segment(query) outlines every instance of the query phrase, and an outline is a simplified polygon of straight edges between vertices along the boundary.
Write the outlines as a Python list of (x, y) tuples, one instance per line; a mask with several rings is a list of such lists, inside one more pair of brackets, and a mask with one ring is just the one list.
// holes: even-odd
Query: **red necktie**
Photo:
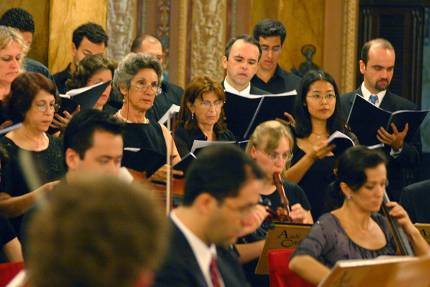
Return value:
[(217, 264), (217, 260), (215, 256), (213, 256), (211, 260), (209, 269), (210, 273), (210, 276), (213, 287), (221, 287), (221, 277), (218, 268)]

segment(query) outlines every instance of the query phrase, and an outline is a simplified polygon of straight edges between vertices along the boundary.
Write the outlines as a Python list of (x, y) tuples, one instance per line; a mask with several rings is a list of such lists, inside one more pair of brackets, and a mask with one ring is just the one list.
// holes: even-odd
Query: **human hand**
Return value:
[(335, 145), (333, 144), (327, 145), (329, 144), (325, 141), (313, 146), (312, 150), (309, 154), (310, 157), (314, 160), (320, 160), (327, 156), (332, 154), (333, 148), (334, 150)]
[(255, 206), (255, 207), (250, 213), (243, 221), (243, 228), (239, 236), (240, 237), (247, 235), (257, 230), (261, 225), (268, 215), (269, 214), (265, 206), (259, 204)]
[(286, 121), (290, 126), (295, 127), (296, 122), (295, 121), (294, 117), (289, 113), (288, 112), (284, 112), (284, 116), (288, 119)]
[(59, 115), (61, 114), (55, 113), (54, 115), (53, 122), (52, 120), (51, 127), (54, 128), (64, 130), (70, 121), (72, 117), (72, 116), (69, 112), (65, 111), (63, 113), (64, 116)]
[(0, 130), (8, 127), (12, 125), (13, 123), (11, 120), (8, 120), (4, 121), (4, 122), (0, 124)]
[(392, 201), (385, 203), (389, 210), (389, 215), (397, 220), (398, 224), (403, 228), (406, 233), (410, 234), (415, 231), (415, 227), (411, 221), (406, 211), (399, 203)]
[(300, 203), (298, 203), (291, 206), (291, 207), (289, 215), (291, 219), (294, 223), (298, 223), (307, 224), (311, 222), (308, 222), (308, 216), (307, 218), (308, 211), (303, 208)]
[(391, 123), (391, 128), (393, 129), (393, 133), (390, 133), (382, 127), (378, 129), (377, 134), (377, 138), (380, 142), (385, 144), (391, 146), (394, 151), (396, 152), (403, 147), (405, 137), (406, 137), (409, 128), (408, 123), (406, 123), (402, 131), (399, 131), (397, 127), (394, 123)]

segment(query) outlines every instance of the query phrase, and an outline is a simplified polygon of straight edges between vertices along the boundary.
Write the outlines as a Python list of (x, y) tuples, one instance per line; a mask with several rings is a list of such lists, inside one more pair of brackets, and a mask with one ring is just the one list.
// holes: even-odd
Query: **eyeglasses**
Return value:
[(245, 217), (252, 213), (255, 209), (257, 205), (258, 204), (252, 204), (244, 206), (238, 207), (232, 205), (224, 200), (222, 204), (223, 205), (227, 207), (227, 208), (240, 214), (240, 216)]
[(149, 87), (149, 89), (157, 94), (161, 93), (161, 89), (158, 82), (147, 83), (142, 81), (139, 81), (131, 85), (138, 91), (144, 91), (148, 89)]
[(271, 48), (268, 46), (261, 46), (262, 53), (263, 52), (269, 52), (270, 50), (274, 53), (279, 53), (281, 50), (281, 46), (275, 46)]
[(224, 104), (224, 101), (220, 100), (218, 100), (212, 103), (212, 102), (205, 100), (201, 100), (200, 103), (201, 106), (206, 109), (211, 109), (209, 108), (213, 107), (217, 109), (221, 108)]
[(313, 94), (308, 96), (306, 96), (314, 100), (315, 101), (322, 101), (324, 99), (327, 101), (331, 101), (335, 99), (336, 97), (336, 95), (334, 94), (329, 94), (323, 95), (317, 94)]
[(41, 112), (47, 112), (49, 107), (49, 110), (54, 111), (58, 111), (59, 109), (59, 105), (54, 103), (55, 104), (43, 102), (36, 102), (35, 105), (36, 109)]
[(269, 156), (270, 159), (274, 161), (278, 159), (279, 158), (285, 161), (290, 161), (292, 159), (293, 155), (291, 151), (290, 151), (283, 153), (282, 154), (274, 151), (272, 152), (266, 152), (264, 151), (265, 154)]

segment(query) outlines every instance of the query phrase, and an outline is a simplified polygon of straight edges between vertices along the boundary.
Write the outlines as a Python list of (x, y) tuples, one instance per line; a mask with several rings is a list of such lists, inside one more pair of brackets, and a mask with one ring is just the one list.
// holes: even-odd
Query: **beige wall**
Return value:
[(22, 8), (26, 10), (33, 15), (35, 23), (35, 34), (34, 34), (32, 47), (29, 53), (29, 57), (37, 60), (47, 65), (48, 59), (48, 49), (49, 27), (49, 0), (37, 0), (37, 5), (35, 5), (35, 1), (21, 0), (2, 0), (0, 3), (0, 16), (7, 10), (13, 7), (18, 7)]

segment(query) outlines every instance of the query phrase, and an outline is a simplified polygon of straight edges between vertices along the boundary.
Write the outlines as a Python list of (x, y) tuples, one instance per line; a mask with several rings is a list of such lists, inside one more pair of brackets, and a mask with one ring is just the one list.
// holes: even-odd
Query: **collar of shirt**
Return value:
[(199, 238), (186, 226), (182, 223), (178, 217), (176, 216), (174, 211), (170, 212), (170, 217), (172, 220), (181, 231), (183, 233), (191, 247), (196, 258), (200, 268), (208, 285), (208, 286), (212, 286), (211, 278), (209, 269), (212, 257), (216, 255), (216, 248), (214, 244), (211, 244), (209, 247)]
[[(369, 99), (372, 94), (365, 86), (363, 81), (361, 88), (362, 94), (365, 99), (370, 102), (370, 100)], [(378, 100), (375, 105), (375, 106), (379, 107), (382, 102), (383, 99), (386, 93), (386, 90), (384, 90), (376, 94), (377, 98), (378, 96)]]
[(237, 90), (229, 84), (225, 78), (224, 83), (224, 88), (227, 92), (239, 95), (244, 95), (248, 96), (250, 93), (251, 86), (249, 82), (248, 85), (244, 90), (240, 91)]

